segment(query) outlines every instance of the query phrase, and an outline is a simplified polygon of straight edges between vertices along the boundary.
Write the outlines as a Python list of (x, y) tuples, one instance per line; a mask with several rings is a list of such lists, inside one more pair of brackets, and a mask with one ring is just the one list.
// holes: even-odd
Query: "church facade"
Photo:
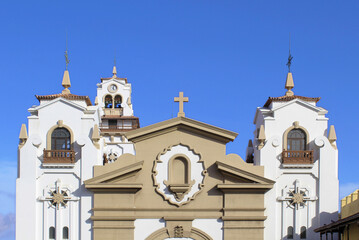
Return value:
[(60, 94), (46, 95), (36, 95), (40, 105), (29, 108), (28, 124), (21, 127), (18, 151), (18, 176), (16, 184), (16, 239), (40, 239), (44, 240), (81, 239), (107, 240), (122, 239), (148, 240), (181, 239), (212, 240), (229, 239), (318, 239), (314, 229), (337, 219), (338, 203), (338, 157), (334, 126), (328, 127), (327, 110), (317, 106), (318, 98), (311, 98), (294, 95), (291, 89), (294, 87), (292, 74), (288, 72), (285, 96), (269, 98), (263, 107), (257, 108), (254, 120), (254, 137), (249, 142), (244, 161), (238, 154), (226, 154), (226, 143), (235, 140), (237, 133), (185, 117), (183, 105), (188, 99), (181, 94), (174, 99), (179, 103), (178, 117), (140, 128), (139, 118), (135, 117), (131, 97), (132, 88), (127, 79), (118, 77), (114, 66), (112, 78), (103, 78), (97, 85), (97, 96), (93, 105), (88, 96), (73, 95), (68, 88), (71, 86), (69, 72), (65, 70), (62, 84), (64, 88)]

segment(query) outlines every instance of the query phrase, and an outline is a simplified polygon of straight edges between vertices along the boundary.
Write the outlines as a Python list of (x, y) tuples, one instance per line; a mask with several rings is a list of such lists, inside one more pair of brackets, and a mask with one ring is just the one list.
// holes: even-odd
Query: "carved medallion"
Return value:
[(201, 156), (188, 146), (180, 144), (170, 146), (159, 153), (154, 163), (153, 172), (153, 179), (156, 190), (162, 197), (170, 203), (179, 206), (187, 203), (193, 199), (202, 189), (204, 185), (204, 179), (207, 173), (205, 169), (203, 161), (201, 160)]

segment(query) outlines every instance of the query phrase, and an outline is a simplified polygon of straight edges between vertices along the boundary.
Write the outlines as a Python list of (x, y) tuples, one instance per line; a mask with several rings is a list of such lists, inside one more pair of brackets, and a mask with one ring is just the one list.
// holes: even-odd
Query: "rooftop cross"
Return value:
[(188, 102), (189, 101), (188, 97), (184, 97), (183, 94), (183, 92), (179, 92), (179, 97), (175, 97), (174, 100), (175, 102), (179, 102), (179, 111), (177, 115), (177, 117), (185, 117), (185, 113), (183, 111), (183, 104), (184, 102)]

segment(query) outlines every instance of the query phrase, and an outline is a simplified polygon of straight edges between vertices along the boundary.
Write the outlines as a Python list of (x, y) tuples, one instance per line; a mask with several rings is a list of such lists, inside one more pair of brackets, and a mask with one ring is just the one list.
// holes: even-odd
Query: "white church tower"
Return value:
[(290, 71), (290, 56), (288, 72), (285, 87), (287, 91), (283, 97), (270, 97), (263, 107), (258, 107), (254, 119), (255, 128), (253, 141), (249, 141), (247, 152), (247, 161), (265, 167), (265, 177), (276, 182), (272, 190), (266, 193), (265, 204), (267, 220), (265, 222), (264, 239), (272, 240), (283, 239), (319, 239), (319, 235), (314, 233), (314, 229), (337, 219), (338, 215), (338, 194), (339, 190), (338, 175), (338, 152), (336, 144), (336, 137), (334, 126), (328, 127), (327, 110), (316, 105), (320, 98), (314, 98), (295, 95), (291, 89), (294, 87), (293, 77)]
[(91, 217), (93, 202), (93, 193), (84, 188), (84, 181), (93, 177), (93, 166), (115, 161), (121, 155), (125, 153), (135, 154), (133, 144), (123, 136), (124, 131), (139, 128), (139, 119), (133, 116), (133, 112), (131, 100), (131, 87), (126, 78), (120, 78), (116, 76), (116, 67), (113, 68), (113, 76), (109, 78), (103, 78), (97, 86), (97, 97), (93, 106), (88, 96), (82, 96), (71, 94), (69, 88), (71, 84), (67, 66), (63, 76), (62, 84), (64, 88), (60, 94), (36, 96), (40, 105), (29, 108), (28, 125), (22, 124), (18, 152), (18, 177), (16, 183), (16, 239), (52, 240), (79, 239), (92, 239), (92, 224)]

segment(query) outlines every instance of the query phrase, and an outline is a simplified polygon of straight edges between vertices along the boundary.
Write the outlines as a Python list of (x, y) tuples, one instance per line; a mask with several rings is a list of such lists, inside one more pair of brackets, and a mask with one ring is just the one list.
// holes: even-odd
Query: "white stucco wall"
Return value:
[[(286, 236), (287, 227), (292, 225), (295, 229), (294, 239), (299, 239), (299, 231), (301, 226), (307, 226), (308, 230), (307, 235), (307, 239), (315, 239), (319, 236), (312, 231), (316, 228), (337, 218), (339, 186), (338, 179), (338, 161), (337, 150), (329, 142), (327, 138), (328, 124), (328, 118), (324, 115), (328, 112), (324, 108), (317, 107), (315, 103), (310, 103), (297, 99), (287, 102), (276, 102), (271, 104), (269, 108), (258, 108), (254, 119), (255, 129), (259, 129), (261, 125), (264, 125), (266, 139), (264, 147), (258, 150), (257, 131), (254, 132), (255, 138), (253, 139), (254, 151), (254, 164), (265, 166), (265, 177), (274, 180), (276, 183), (271, 191), (266, 193), (265, 198), (265, 203), (267, 219), (265, 222), (265, 239), (280, 239)], [(281, 163), (281, 154), (285, 143), (283, 143), (285, 131), (292, 126), (297, 121), (299, 126), (305, 128), (309, 134), (309, 149), (314, 151), (314, 163), (311, 167), (307, 168), (300, 167), (296, 168), (284, 168)], [(317, 201), (309, 202), (307, 208), (294, 211), (288, 207), (286, 203), (277, 200), (281, 196), (284, 188), (293, 184), (295, 180), (299, 180), (302, 186), (309, 187)]]

